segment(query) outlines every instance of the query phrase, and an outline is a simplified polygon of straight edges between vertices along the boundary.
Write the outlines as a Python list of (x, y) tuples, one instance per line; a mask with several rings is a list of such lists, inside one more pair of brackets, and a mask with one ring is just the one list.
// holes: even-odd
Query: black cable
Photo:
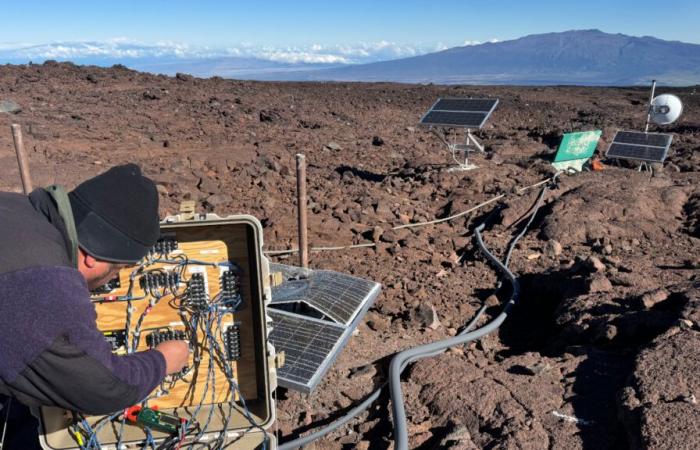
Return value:
[[(505, 264), (501, 263), (485, 246), (481, 237), (481, 232), (485, 227), (485, 223), (481, 223), (475, 230), (476, 239), (480, 249), (491, 263), (504, 275), (511, 286), (511, 294), (509, 299), (505, 304), (501, 313), (489, 323), (473, 332), (471, 331), (485, 311), (488, 305), (483, 305), (475, 316), (459, 334), (451, 338), (407, 350), (396, 355), (392, 360), (390, 368), (393, 376), (390, 382), (398, 378), (398, 390), (395, 383), (391, 386), (392, 402), (394, 409), (394, 417), (395, 437), (397, 448), (401, 448), (399, 441), (400, 434), (406, 435), (405, 430), (405, 415), (400, 388), (400, 374), (408, 364), (420, 359), (440, 354), (450, 347), (463, 344), (472, 340), (477, 339), (499, 327), (516, 301), (519, 295), (519, 285), (515, 277)], [(298, 438), (278, 446), (278, 450), (292, 450), (308, 444), (323, 437), (339, 428), (360, 414), (379, 398), (389, 381), (368, 396), (365, 400), (342, 417), (329, 425), (306, 436)], [(509, 260), (516, 243), (520, 240), (534, 220), (535, 216), (541, 205), (542, 200), (549, 186), (545, 185), (538, 196), (530, 219), (521, 232), (512, 239), (508, 246), (505, 263)], [(407, 437), (404, 448), (407, 448)], [(397, 404), (399, 409), (397, 419)]]
[(9, 420), (9, 416), (12, 402), (12, 397), (7, 396), (7, 402), (5, 406), (6, 410), (5, 415), (5, 419), (3, 425), (2, 437), (0, 439), (0, 450), (4, 449), (4, 444), (6, 436), (7, 426)]

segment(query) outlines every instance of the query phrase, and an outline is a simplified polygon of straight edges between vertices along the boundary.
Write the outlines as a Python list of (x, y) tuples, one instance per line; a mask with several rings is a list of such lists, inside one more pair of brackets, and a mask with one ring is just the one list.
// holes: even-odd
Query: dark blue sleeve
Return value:
[(77, 270), (64, 267), (38, 267), (0, 275), (0, 377), (10, 392), (24, 402), (31, 405), (52, 405), (92, 414), (110, 413), (134, 404), (146, 397), (165, 377), (165, 359), (160, 352), (153, 350), (122, 356), (113, 355), (110, 346), (96, 327), (96, 315), (83, 277)]

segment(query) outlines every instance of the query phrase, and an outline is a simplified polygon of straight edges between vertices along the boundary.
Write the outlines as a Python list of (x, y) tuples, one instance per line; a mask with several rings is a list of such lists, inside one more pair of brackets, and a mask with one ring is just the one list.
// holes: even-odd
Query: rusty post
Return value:
[(24, 146), (20, 124), (12, 124), (11, 126), (15, 149), (18, 162), (19, 169), (23, 190), (25, 195), (29, 194), (33, 189), (29, 169), (29, 165)]
[(307, 203), (306, 180), (306, 173), (305, 156), (302, 154), (296, 154), (296, 161), (297, 183), (298, 228), (298, 244), (299, 248), (300, 266), (304, 268), (308, 268), (308, 246), (307, 223)]

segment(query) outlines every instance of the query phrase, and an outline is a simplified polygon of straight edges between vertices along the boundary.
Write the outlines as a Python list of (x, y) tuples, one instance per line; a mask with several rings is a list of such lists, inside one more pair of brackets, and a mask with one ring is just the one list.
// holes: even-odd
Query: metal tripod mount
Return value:
[[(652, 80), (651, 92), (649, 102), (646, 120), (645, 123), (644, 132), (647, 133), (649, 129), (649, 125), (651, 117), (653, 107), (653, 103), (655, 92), (656, 84), (656, 80)], [(638, 167), (638, 171), (644, 171), (654, 173), (650, 165), (643, 161), (642, 161)]]
[[(464, 143), (450, 142), (448, 140), (445, 132), (445, 128), (437, 127), (431, 127), (431, 130), (448, 148), (454, 161), (458, 164), (458, 167), (448, 169), (451, 171), (464, 171), (479, 168), (475, 165), (468, 162), (469, 152), (475, 149), (482, 153), (485, 153), (484, 147), (479, 143), (475, 136), (471, 134), (471, 129), (467, 128), (466, 131)], [(457, 159), (457, 153), (462, 153), (464, 158), (464, 163)]]

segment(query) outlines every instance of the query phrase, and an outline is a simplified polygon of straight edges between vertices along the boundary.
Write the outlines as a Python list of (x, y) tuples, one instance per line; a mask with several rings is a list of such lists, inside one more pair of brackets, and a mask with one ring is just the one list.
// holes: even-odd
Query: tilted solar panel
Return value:
[(419, 124), (423, 125), (441, 127), (464, 128), (472, 129), (482, 127), (499, 102), (499, 99), (481, 98), (439, 98), (425, 115), (421, 119)]
[[(379, 289), (379, 285), (374, 282), (338, 272), (318, 270), (311, 271), (307, 274), (303, 274), (303, 269), (293, 268), (297, 270), (297, 274), (290, 276), (291, 272), (287, 271), (288, 280), (279, 286), (272, 287), (273, 304), (302, 302), (315, 309), (329, 318), (341, 324), (349, 325), (357, 312), (373, 293)], [(272, 265), (273, 270), (280, 265)]]
[(456, 127), (481, 128), (488, 115), (487, 113), (479, 112), (463, 112), (441, 111), (430, 111), (425, 115), (421, 121), (421, 124), (426, 125)]
[(310, 391), (315, 378), (322, 376), (321, 370), (325, 362), (329, 360), (337, 347), (341, 345), (341, 338), (346, 328), (330, 322), (325, 323), (297, 316), (291, 313), (270, 309), (269, 314), (273, 321), (273, 329), (269, 336), (270, 340), (278, 351), (284, 351), (285, 357), (285, 364), (278, 371), (278, 378), (288, 383), (280, 383), (285, 387), (295, 388), (299, 390)]
[(660, 147), (667, 147), (671, 144), (672, 135), (668, 134), (636, 132), (630, 131), (618, 131), (612, 142), (624, 144), (629, 144), (649, 146)]
[(652, 162), (662, 162), (666, 157), (666, 149), (659, 147), (651, 147), (616, 143), (612, 143), (607, 153), (607, 157), (622, 159), (628, 159)]
[(335, 360), (364, 315), (379, 293), (380, 284), (349, 275), (330, 271), (318, 271), (278, 264), (270, 264), (270, 271), (281, 273), (283, 281), (280, 285), (272, 287), (272, 301), (268, 312), (273, 322), (269, 338), (277, 350), (285, 352), (285, 363), (278, 371), (278, 379), (281, 386), (308, 393), (314, 389)]
[(440, 98), (433, 106), (430, 110), (437, 111), (451, 111), (474, 112), (483, 112), (490, 113), (498, 103), (498, 99), (482, 99), (460, 98)]
[(672, 139), (672, 135), (659, 133), (649, 133), (630, 131), (618, 131), (615, 136), (606, 153), (606, 157), (621, 159), (626, 159), (650, 162), (663, 162), (667, 155)]

